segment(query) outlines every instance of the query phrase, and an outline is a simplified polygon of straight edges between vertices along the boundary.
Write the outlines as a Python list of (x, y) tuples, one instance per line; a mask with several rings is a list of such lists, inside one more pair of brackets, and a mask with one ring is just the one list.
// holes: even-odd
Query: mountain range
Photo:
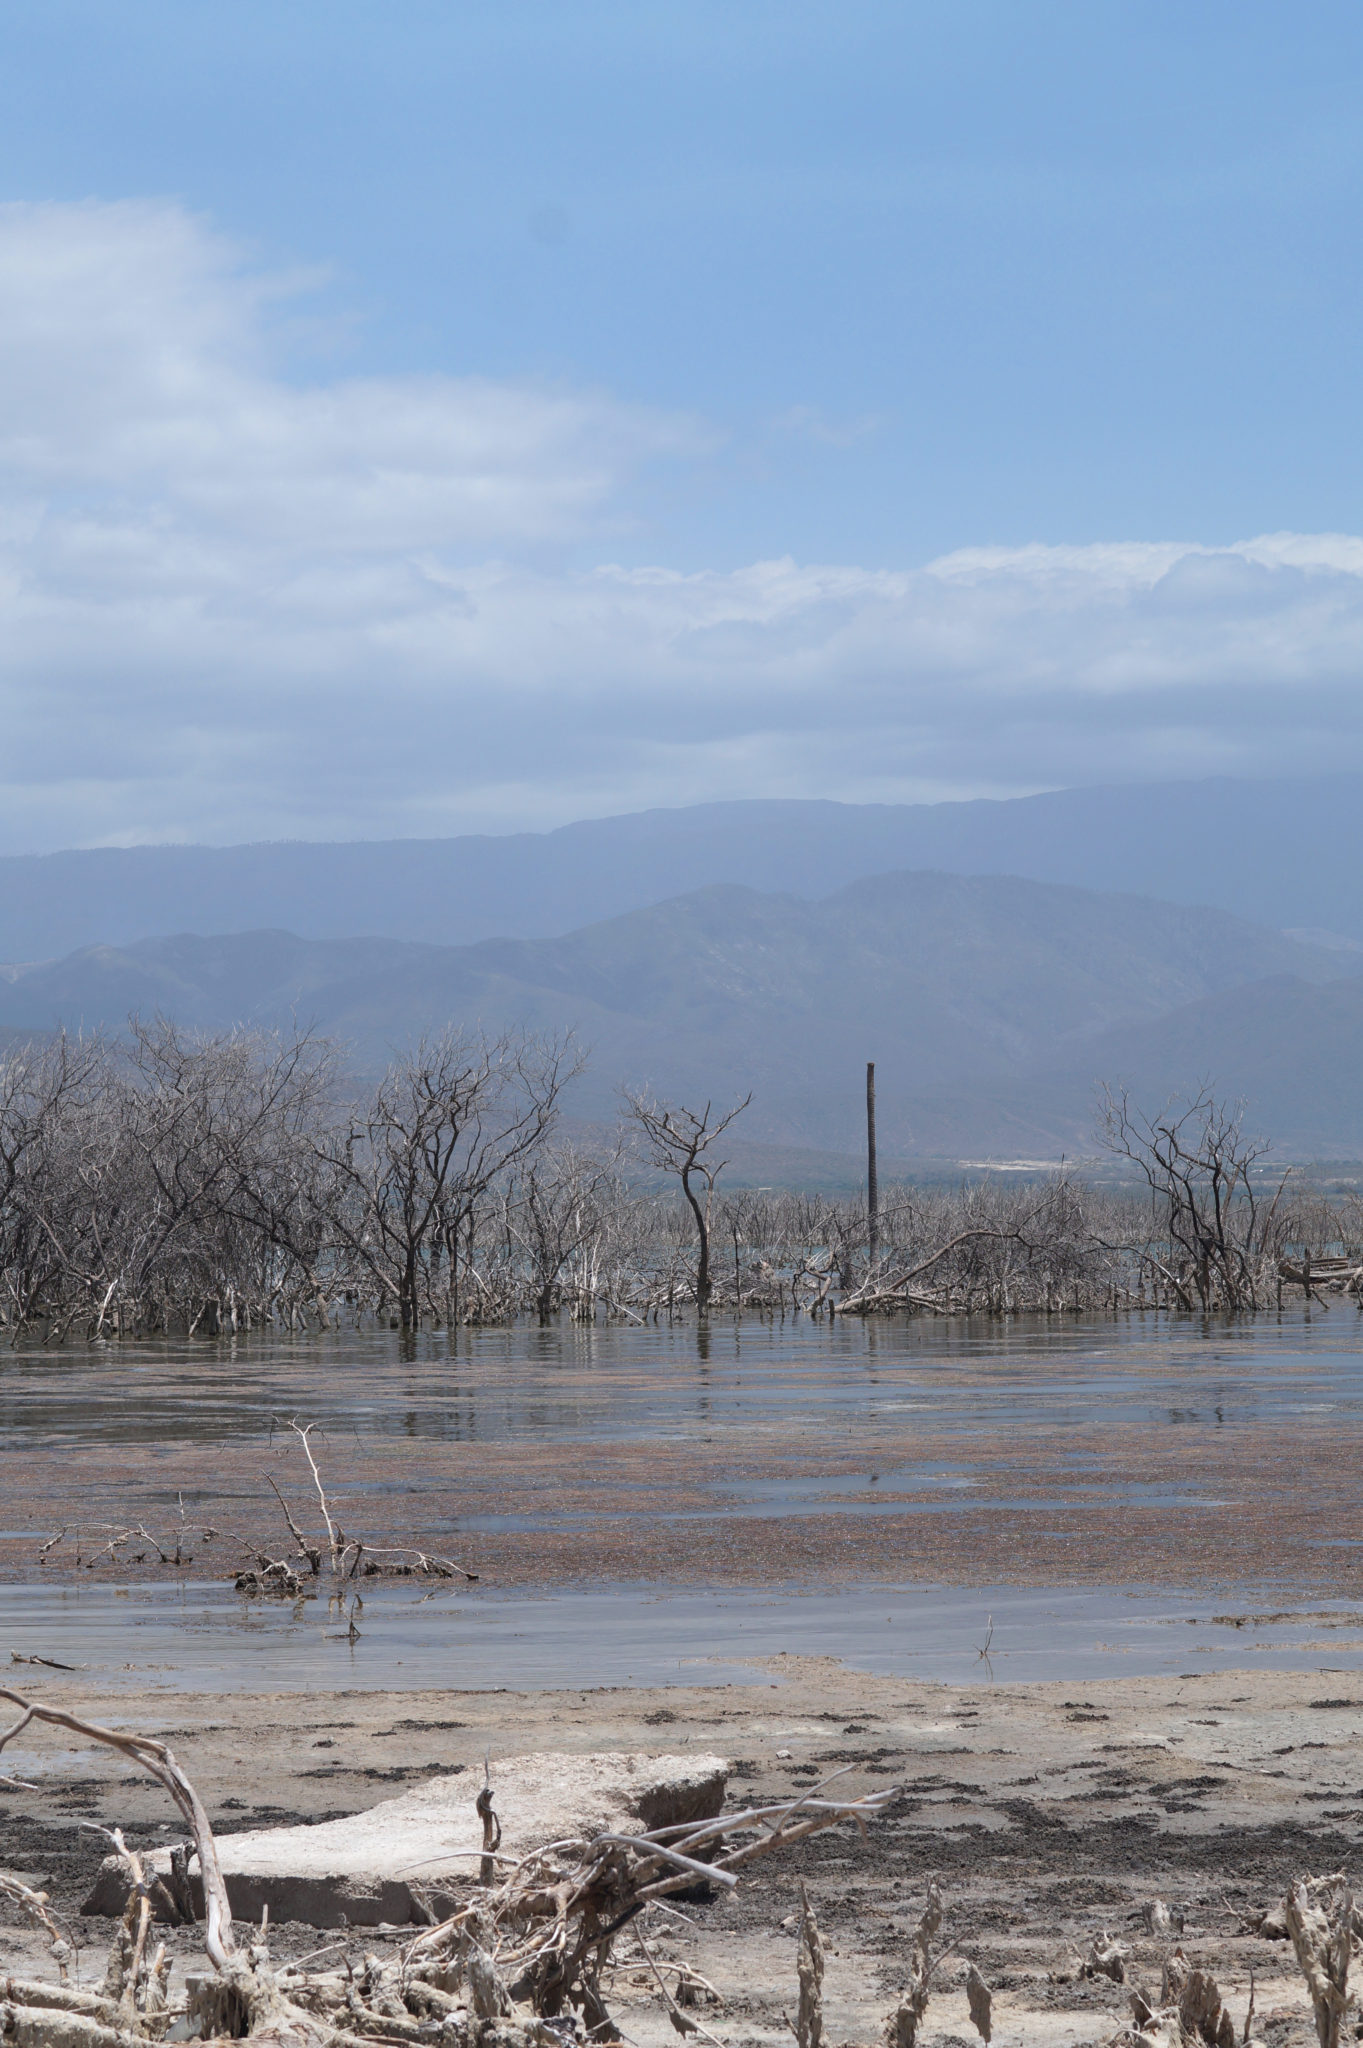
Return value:
[(1126, 1083), (1152, 1106), (1206, 1079), (1249, 1102), (1250, 1115), (1288, 1154), (1363, 1157), (1363, 950), (1336, 933), (1326, 944), (1209, 907), (1019, 877), (921, 871), (875, 873), (814, 896), (719, 882), (548, 937), (493, 937), (451, 946), (389, 936), (316, 937), (277, 929), (141, 939), (76, 948), (59, 960), (0, 969), (0, 1031), (122, 1026), (129, 1012), (163, 1012), (198, 1028), (309, 1023), (343, 1040), (357, 1069), (373, 1073), (397, 1046), (446, 1023), (577, 1032), (593, 1055), (569, 1107), (584, 1121), (612, 1118), (622, 1084), (685, 1100), (755, 1098), (741, 1128), (749, 1144), (853, 1154), (860, 1143), (865, 1060), (877, 1060), (882, 1144), (888, 1156), (1050, 1156), (1091, 1150), (1095, 1084)]
[(716, 803), (580, 822), (543, 833), (334, 844), (280, 843), (228, 847), (140, 846), (0, 857), (0, 961), (52, 960), (79, 948), (183, 932), (228, 934), (283, 928), (307, 938), (390, 937), (440, 944), (555, 936), (718, 883), (817, 898), (858, 879), (892, 870), (942, 869), (959, 874), (1004, 875), (1220, 908), (1265, 926), (1313, 929), (1363, 944), (1363, 776), (1340, 775), (1258, 782), (1216, 780), (1059, 791), (1018, 799), (910, 805), (859, 805), (791, 800)]

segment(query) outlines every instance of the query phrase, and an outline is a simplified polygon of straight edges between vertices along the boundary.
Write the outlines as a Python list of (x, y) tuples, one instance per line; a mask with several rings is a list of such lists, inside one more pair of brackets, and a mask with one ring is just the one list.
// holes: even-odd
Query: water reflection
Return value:
[(1351, 1421), (1363, 1399), (1358, 1323), (1342, 1316), (1224, 1325), (1133, 1318), (1120, 1324), (1021, 1320), (1005, 1325), (937, 1322), (729, 1323), (659, 1327), (558, 1325), (454, 1333), (371, 1331), (46, 1349), (36, 1346), (0, 1352), (0, 1429), (49, 1443), (238, 1440), (302, 1411), (332, 1429), (461, 1442), (585, 1435), (601, 1440), (719, 1420), (737, 1426), (774, 1417), (827, 1415), (851, 1426), (924, 1408), (937, 1429), (1062, 1428), (1101, 1413), (1119, 1427), (1219, 1426), (1332, 1408)]
[[(1119, 1536), (1104, 1568), (1119, 1580), (1135, 1545), (1190, 1561), (1190, 1578), (1211, 1582), (1209, 1529), (1222, 1528), (1222, 1570), (1243, 1584), (1261, 1567), (1353, 1589), (1352, 1479), (1363, 1442), (1363, 1351), (1354, 1314), (1244, 1322), (1082, 1321), (824, 1323), (710, 1320), (709, 1328), (559, 1325), (407, 1335), (391, 1331), (0, 1352), (0, 1468), (10, 1489), (7, 1522), (43, 1518), (56, 1491), (93, 1515), (172, 1512), (188, 1446), (202, 1450), (197, 1489), (217, 1488), (223, 1527), (237, 1527), (231, 1504), (259, 1499), (261, 1456), (298, 1415), (330, 1438), (347, 1498), (403, 1496), (401, 1541), (415, 1529), (481, 1531), (514, 1559), (518, 1532), (592, 1533), (572, 1556), (575, 1578), (665, 1574), (674, 1556), (695, 1556), (691, 1585), (740, 1554), (751, 1593), (706, 1593), (686, 1625), (716, 1624), (726, 1645), (878, 1644), (891, 1613), (977, 1652), (980, 1632), (969, 1595), (893, 1594), (850, 1585), (796, 1605), (772, 1584), (792, 1576), (784, 1520), (801, 1532), (804, 1583), (816, 1584), (820, 1558), (869, 1583), (877, 1543), (882, 1581), (899, 1580), (923, 1554), (929, 1526), (967, 1531), (959, 1555), (978, 1579), (1008, 1577), (1024, 1541), (1049, 1541), (1045, 1573), (1059, 1578), (1102, 1524)], [(464, 1635), (432, 1636), (389, 1591), (367, 1592), (368, 1614), (238, 1615), (225, 1591), (181, 1589), (188, 1604), (173, 1623), (171, 1590), (136, 1594), (147, 1627), (225, 1629), (274, 1647), (296, 1630), (364, 1663), (386, 1639), (392, 1656), (465, 1656), (496, 1635), (500, 1655), (577, 1671), (574, 1628), (619, 1630), (607, 1665), (633, 1668), (649, 1643), (648, 1592), (602, 1594), (599, 1609), (495, 1592), (490, 1586), (419, 1609), (457, 1617)], [(55, 1630), (105, 1626), (95, 1597), (5, 1586), (0, 1611), (45, 1615)], [(1272, 1494), (1267, 1551), (1227, 1548)], [(1320, 1487), (1327, 1452), (1346, 1508), (1321, 1522)], [(645, 1569), (630, 1549), (661, 1524), (666, 1530)], [(53, 1491), (22, 1496), (40, 1462)], [(1090, 1629), (1099, 1609), (1072, 1607)], [(790, 1633), (802, 1616), (815, 1635)]]

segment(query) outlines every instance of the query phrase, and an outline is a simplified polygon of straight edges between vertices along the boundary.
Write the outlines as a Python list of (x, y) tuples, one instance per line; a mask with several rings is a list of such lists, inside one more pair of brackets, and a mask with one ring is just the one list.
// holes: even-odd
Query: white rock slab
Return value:
[[(234, 1918), (256, 1922), (267, 1904), (272, 1922), (299, 1920), (320, 1927), (409, 1923), (424, 1918), (412, 1893), (415, 1885), (440, 1911), (453, 1905), (453, 1890), (477, 1874), (484, 1836), (474, 1803), (484, 1778), (480, 1769), (430, 1779), (361, 1813), (334, 1821), (221, 1836), (218, 1846)], [(730, 1765), (717, 1755), (541, 1754), (501, 1760), (492, 1766), (493, 1804), (502, 1826), (501, 1856), (514, 1858), (554, 1841), (589, 1837), (605, 1831), (628, 1833), (715, 1815), (722, 1807)], [(120, 1914), (129, 1892), (126, 1870), (118, 1857), (106, 1858), (83, 1913)], [(169, 1852), (159, 1850), (147, 1860), (161, 1875), (169, 1870)]]

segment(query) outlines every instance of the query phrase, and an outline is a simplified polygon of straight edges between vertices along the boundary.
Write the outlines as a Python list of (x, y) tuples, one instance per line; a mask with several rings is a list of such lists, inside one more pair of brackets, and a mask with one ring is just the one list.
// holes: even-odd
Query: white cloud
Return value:
[(99, 517), (81, 528), (82, 547), (93, 552), (106, 525), (119, 535), (143, 511), (166, 550), (188, 546), (191, 575), (204, 539), (282, 558), (474, 544), (481, 547), (572, 540), (601, 519), (631, 468), (652, 456), (695, 446), (694, 425), (602, 398), (465, 378), (354, 379), (306, 389), (289, 383), (271, 366), (269, 305), (299, 281), (254, 278), (233, 246), (172, 205), (0, 207), (0, 461), (21, 496), (94, 498)]
[(917, 799), (1150, 776), (1363, 766), (1363, 538), (1277, 534), (1222, 548), (1167, 542), (968, 550), (902, 572), (772, 561), (696, 573), (610, 565), (640, 472), (713, 445), (697, 423), (586, 394), (466, 378), (291, 380), (274, 345), (277, 306), (300, 281), (257, 278), (232, 247), (175, 206), (0, 208), (0, 816), (9, 849), (163, 837), (356, 836), (549, 824), (587, 813), (750, 793)]

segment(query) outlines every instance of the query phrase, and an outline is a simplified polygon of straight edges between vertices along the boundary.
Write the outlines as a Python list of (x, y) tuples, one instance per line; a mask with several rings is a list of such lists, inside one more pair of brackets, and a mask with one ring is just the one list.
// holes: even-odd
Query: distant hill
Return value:
[(1363, 1155), (1363, 979), (1344, 979), (1319, 985), (1286, 974), (1203, 997), (1142, 1028), (1121, 1027), (1095, 1039), (1088, 1056), (1103, 1074), (1126, 1081), (1136, 1099), (1157, 1102), (1179, 1075), (1184, 1085), (1212, 1075), (1222, 1092), (1250, 1103), (1254, 1128), (1272, 1136), (1276, 1149), (1293, 1157)]
[(1224, 1098), (1246, 1103), (1248, 1128), (1271, 1141), (1275, 1154), (1286, 1159), (1363, 1159), (1363, 980), (1314, 983), (1292, 976), (1273, 976), (1202, 998), (1151, 1021), (1118, 1027), (1085, 1042), (1081, 1057), (1046, 1060), (1004, 1081), (985, 1076), (971, 1088), (929, 1091), (909, 1106), (913, 1154), (959, 1158), (1070, 1158), (1092, 1151), (1096, 1086), (1101, 1081), (1127, 1086), (1135, 1103), (1153, 1110), (1209, 1080)]
[(877, 1059), (883, 1143), (890, 1154), (1071, 1151), (1086, 1145), (1094, 1079), (1131, 1079), (1156, 1098), (1209, 1074), (1270, 1101), (1276, 1129), (1322, 1135), (1343, 1115), (1333, 1151), (1356, 1147), (1363, 1124), (1363, 982), (1346, 979), (1359, 959), (1206, 909), (1014, 879), (924, 873), (875, 875), (813, 901), (732, 886), (710, 887), (549, 940), (498, 939), (454, 948), (383, 939), (309, 940), (284, 932), (164, 939), (80, 950), (59, 962), (0, 974), (0, 1028), (120, 1027), (130, 1011), (160, 1011), (195, 1025), (314, 1023), (346, 1041), (359, 1068), (372, 1072), (398, 1043), (448, 1022), (577, 1029), (593, 1049), (592, 1070), (574, 1100), (579, 1116), (611, 1116), (621, 1081), (689, 1099), (755, 1093), (743, 1133), (750, 1142), (837, 1152), (859, 1144), (864, 1060)]
[(1066, 791), (1022, 799), (908, 806), (765, 800), (718, 803), (576, 823), (549, 833), (339, 844), (280, 843), (232, 847), (140, 847), (0, 858), (0, 960), (49, 960), (94, 943), (119, 944), (175, 932), (231, 934), (278, 927), (319, 940), (364, 934), (444, 944), (552, 936), (718, 882), (816, 898), (859, 878), (891, 870), (935, 868), (963, 874), (999, 874), (1214, 906), (1274, 927), (1308, 927), (1363, 943), (1363, 776), (1260, 782), (1218, 780)]

